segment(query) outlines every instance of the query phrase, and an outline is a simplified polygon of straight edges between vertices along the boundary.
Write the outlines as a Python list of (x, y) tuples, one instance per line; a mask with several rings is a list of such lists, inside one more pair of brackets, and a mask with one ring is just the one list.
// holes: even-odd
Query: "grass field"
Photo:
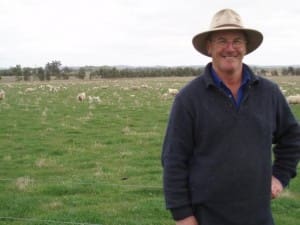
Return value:
[[(165, 210), (162, 189), (162, 182), (160, 156), (163, 137), (173, 97), (165, 94), (169, 88), (180, 88), (192, 78), (146, 78), (140, 79), (101, 80), (91, 82), (53, 81), (46, 83), (0, 83), (0, 88), (6, 92), (6, 98), (0, 102), (0, 224), (15, 225), (73, 224), (124, 225), (173, 225), (169, 212)], [(272, 203), (274, 215), (278, 225), (299, 225), (300, 217), (300, 175), (290, 185), (283, 195)], [(277, 77), (276, 80), (288, 94), (300, 93), (300, 77)], [(102, 102), (77, 101), (76, 97), (79, 92), (85, 92), (90, 96), (98, 96)], [(292, 109), (300, 120), (300, 105), (293, 105)]]

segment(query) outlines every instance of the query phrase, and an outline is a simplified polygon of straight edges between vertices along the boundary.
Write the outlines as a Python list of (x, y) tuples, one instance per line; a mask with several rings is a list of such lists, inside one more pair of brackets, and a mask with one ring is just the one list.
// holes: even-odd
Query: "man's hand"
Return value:
[(176, 221), (176, 225), (199, 225), (194, 216), (189, 216), (191, 217), (188, 217), (182, 220)]
[(272, 176), (271, 187), (271, 198), (274, 199), (278, 197), (283, 190), (283, 185), (281, 183), (276, 177)]

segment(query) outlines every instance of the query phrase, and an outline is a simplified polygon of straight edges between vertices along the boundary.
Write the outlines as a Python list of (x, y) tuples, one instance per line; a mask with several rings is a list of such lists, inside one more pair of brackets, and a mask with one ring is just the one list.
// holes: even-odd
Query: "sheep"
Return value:
[(161, 95), (162, 99), (168, 99), (173, 96), (175, 96), (179, 93), (178, 89), (168, 88), (168, 91), (165, 93)]
[(86, 93), (84, 92), (82, 92), (77, 95), (77, 100), (82, 101), (84, 101), (86, 98)]
[(4, 100), (5, 98), (5, 94), (4, 90), (0, 90), (0, 100)]
[(287, 99), (288, 103), (291, 104), (300, 104), (300, 95), (290, 95), (292, 96), (288, 96)]
[(36, 88), (30, 87), (29, 87), (25, 89), (25, 92), (32, 92), (36, 90)]
[(170, 88), (168, 90), (168, 94), (173, 95), (171, 96), (176, 96), (178, 93), (179, 92), (178, 89), (174, 89)]
[(141, 87), (141, 88), (145, 88), (146, 89), (150, 87), (146, 84), (142, 84)]
[(46, 85), (46, 86), (49, 90), (51, 92), (58, 92), (60, 88), (61, 87), (56, 87), (49, 84)]
[(93, 102), (97, 103), (101, 103), (101, 100), (99, 96), (88, 96), (88, 99), (89, 103), (93, 103)]

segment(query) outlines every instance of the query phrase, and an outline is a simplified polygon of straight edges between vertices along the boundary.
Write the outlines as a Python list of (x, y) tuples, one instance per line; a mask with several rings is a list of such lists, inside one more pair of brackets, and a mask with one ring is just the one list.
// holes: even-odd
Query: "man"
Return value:
[[(300, 127), (280, 90), (276, 84), (264, 78), (255, 75), (247, 65), (242, 62), (244, 56), (255, 50), (262, 43), (263, 35), (258, 31), (243, 27), (240, 16), (234, 11), (230, 9), (224, 9), (215, 14), (212, 20), (210, 30), (200, 33), (193, 38), (194, 47), (201, 53), (212, 58), (212, 62), (207, 65), (203, 74), (186, 85), (175, 98), (171, 112), (163, 146), (162, 161), (164, 172), (164, 190), (167, 208), (170, 210), (177, 225), (273, 225), (270, 204), (272, 198), (276, 198), (292, 178), (296, 176), (296, 169), (300, 156)], [(272, 162), (272, 147), (273, 145), (274, 161)]]

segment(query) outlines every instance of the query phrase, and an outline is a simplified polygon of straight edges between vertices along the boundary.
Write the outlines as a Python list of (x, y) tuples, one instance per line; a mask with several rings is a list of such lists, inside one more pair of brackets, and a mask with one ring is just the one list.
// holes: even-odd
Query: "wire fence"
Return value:
[[(58, 183), (65, 184), (70, 183), (76, 185), (99, 185), (106, 186), (125, 187), (138, 188), (157, 189), (161, 189), (162, 191), (162, 186), (156, 185), (149, 185), (131, 184), (120, 184), (114, 183), (107, 181), (93, 182), (75, 181), (70, 181), (54, 179), (49, 179), (45, 181), (46, 180), (36, 180), (34, 179), (35, 182), (39, 182), (38, 181), (45, 183), (51, 183), (60, 184)], [(14, 181), (19, 178), (0, 178), (0, 182), (13, 181)]]

